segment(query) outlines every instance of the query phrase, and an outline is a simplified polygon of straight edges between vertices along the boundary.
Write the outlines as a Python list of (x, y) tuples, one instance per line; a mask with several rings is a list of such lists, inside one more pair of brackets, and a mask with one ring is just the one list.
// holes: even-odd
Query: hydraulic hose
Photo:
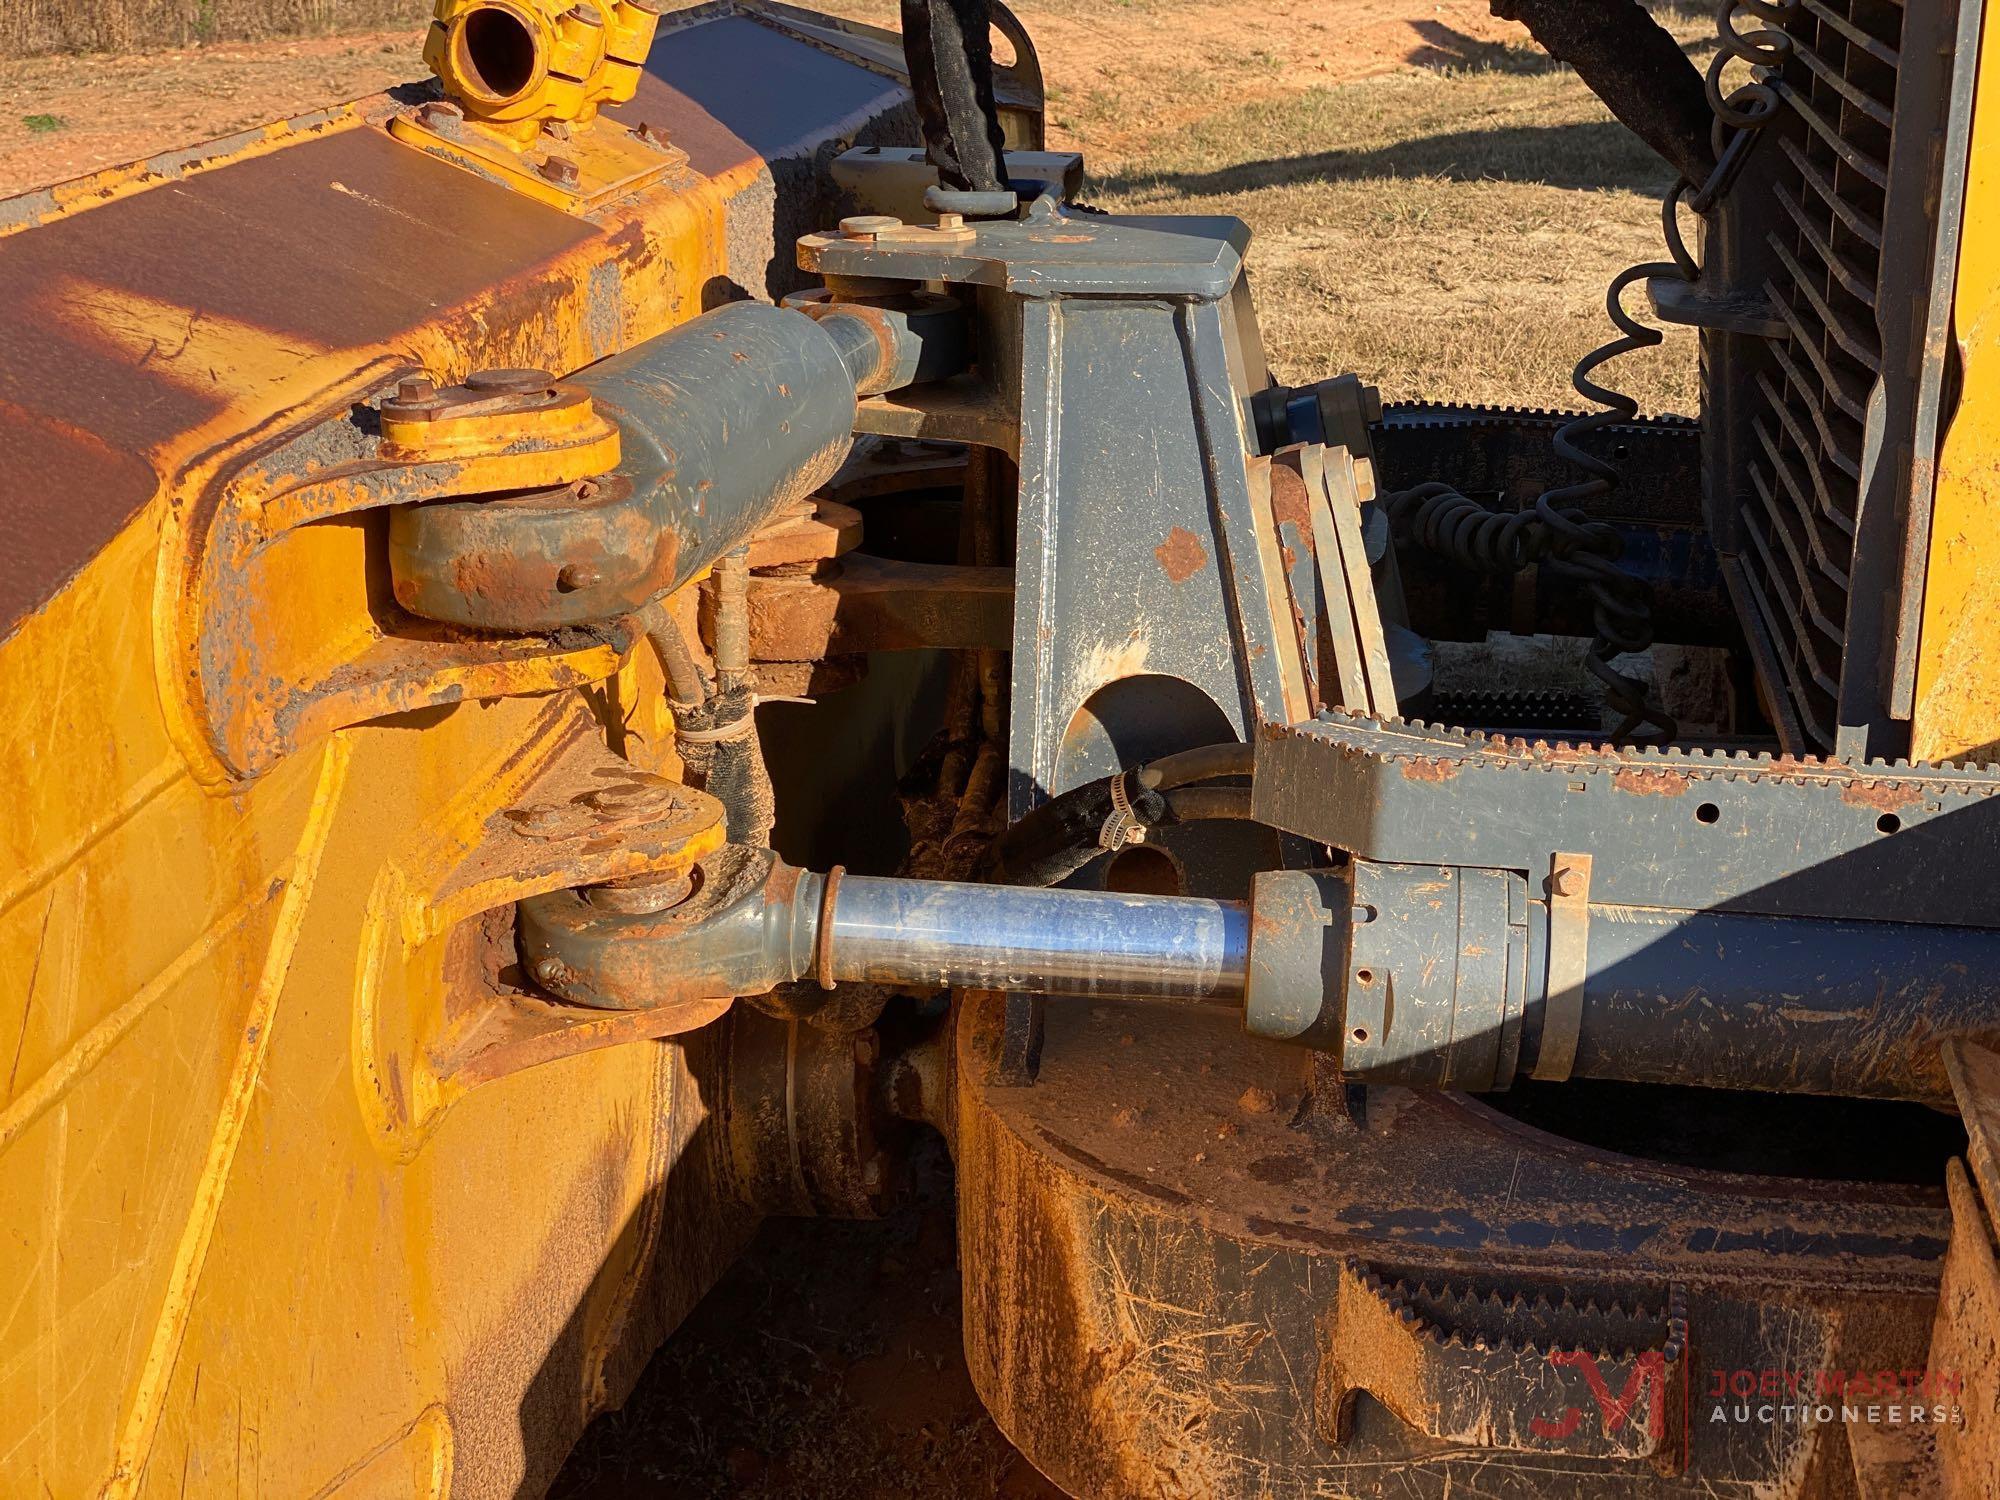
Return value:
[(1194, 788), (1193, 783), (1251, 774), (1254, 748), (1236, 741), (1180, 751), (1064, 792), (1045, 803), (1008, 828), (993, 845), (985, 872), (988, 879), (1008, 885), (1055, 885), (1107, 849), (1101, 837), (1115, 810), (1113, 783), (1123, 780), (1123, 792), (1139, 826), (1156, 827), (1206, 820), (1249, 818), (1248, 795), (1236, 796), (1238, 788)]

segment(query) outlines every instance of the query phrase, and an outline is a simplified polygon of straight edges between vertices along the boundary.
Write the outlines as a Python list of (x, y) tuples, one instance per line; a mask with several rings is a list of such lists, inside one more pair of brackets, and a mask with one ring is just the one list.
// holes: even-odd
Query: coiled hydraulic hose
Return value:
[[(1742, 60), (1756, 69), (1777, 70), (1793, 55), (1793, 41), (1780, 25), (1797, 11), (1801, 0), (1717, 0), (1716, 13), (1718, 48), (1705, 73), (1705, 88), (1714, 119), (1711, 139), (1718, 164), (1725, 155), (1730, 131), (1754, 130), (1769, 121), (1781, 104), (1778, 92), (1760, 75), (1725, 95), (1723, 76), (1730, 63)], [(1739, 13), (1749, 15), (1764, 23), (1748, 33), (1736, 31), (1735, 18)], [(1693, 206), (1704, 211), (1708, 201), (1696, 201)]]
[(1445, 483), (1432, 482), (1387, 497), (1388, 513), (1400, 534), (1466, 567), (1509, 574), (1543, 562), (1559, 575), (1580, 582), (1592, 595), (1594, 636), (1584, 663), (1605, 687), (1607, 699), (1625, 718), (1614, 734), (1621, 737), (1650, 721), (1669, 739), (1678, 731), (1673, 718), (1646, 698), (1643, 685), (1612, 666), (1615, 655), (1646, 650), (1653, 640), (1648, 585), (1618, 565), (1622, 542), (1615, 527), (1565, 503), (1607, 493), (1618, 476), (1611, 466), (1575, 447), (1572, 438), (1605, 423), (1630, 418), (1636, 404), (1585, 379), (1594, 364), (1661, 339), (1657, 332), (1630, 321), (1616, 300), (1630, 280), (1659, 267), (1634, 267), (1613, 284), (1610, 302), (1614, 319), (1632, 330), (1615, 345), (1605, 345), (1579, 364), (1573, 382), (1580, 390), (1621, 403), (1566, 423), (1554, 436), (1555, 451), (1586, 469), (1590, 478), (1543, 493), (1531, 510), (1493, 512)]
[[(1646, 650), (1653, 642), (1649, 588), (1618, 564), (1620, 541), (1614, 526), (1590, 519), (1579, 504), (1607, 495), (1620, 479), (1616, 466), (1578, 447), (1578, 438), (1636, 416), (1637, 401), (1592, 379), (1595, 370), (1624, 354), (1663, 343), (1662, 331), (1639, 321), (1624, 307), (1624, 293), (1636, 283), (1657, 277), (1693, 283), (1701, 272), (1680, 228), (1678, 212), (1683, 203), (1705, 214), (1731, 183), (1750, 141), (1781, 105), (1778, 91), (1766, 78), (1792, 55), (1793, 43), (1780, 24), (1797, 10), (1800, 0), (1718, 0), (1715, 11), (1718, 47), (1703, 80), (1711, 110), (1715, 167), (1698, 187), (1683, 178), (1662, 199), (1662, 231), (1670, 259), (1632, 265), (1614, 277), (1607, 289), (1605, 311), (1619, 334), (1580, 359), (1572, 371), (1572, 387), (1599, 407), (1560, 426), (1551, 440), (1555, 454), (1583, 470), (1585, 478), (1545, 490), (1530, 510), (1495, 513), (1447, 485), (1433, 482), (1386, 497), (1388, 511), (1400, 534), (1465, 566), (1490, 572), (1514, 572), (1539, 563), (1581, 584), (1592, 596), (1594, 635), (1584, 662), (1622, 718), (1612, 737), (1623, 738), (1649, 722), (1663, 739), (1676, 737), (1679, 725), (1665, 709), (1647, 696), (1643, 684), (1616, 669), (1614, 656)], [(1756, 71), (1749, 82), (1725, 93), (1724, 73), (1735, 62), (1748, 62)], [(1763, 23), (1746, 32), (1735, 26), (1739, 14)]]

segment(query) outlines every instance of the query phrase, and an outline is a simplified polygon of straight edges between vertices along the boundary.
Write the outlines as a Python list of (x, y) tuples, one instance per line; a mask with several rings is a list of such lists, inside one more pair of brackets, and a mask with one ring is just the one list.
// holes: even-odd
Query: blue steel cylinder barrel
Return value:
[(490, 630), (541, 631), (616, 618), (681, 585), (830, 479), (849, 449), (856, 408), (856, 386), (880, 356), (865, 328), (751, 301), (726, 305), (568, 378), (621, 433), (622, 457), (618, 469), (585, 486), (402, 507), (390, 515), (389, 553), (395, 596), (405, 609), (429, 619)]

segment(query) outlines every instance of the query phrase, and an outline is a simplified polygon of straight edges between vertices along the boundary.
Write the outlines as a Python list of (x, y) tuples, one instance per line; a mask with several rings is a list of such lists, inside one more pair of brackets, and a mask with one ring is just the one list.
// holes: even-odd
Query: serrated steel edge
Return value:
[[(1393, 403), (1386, 407), (1380, 428), (1402, 431), (1474, 426), (1497, 423), (1517, 425), (1536, 424), (1558, 426), (1594, 413), (1570, 410), (1486, 404), (1434, 403)], [(1700, 434), (1698, 420), (1674, 414), (1661, 415), (1607, 424), (1596, 431), (1650, 432), (1676, 436)]]
[[(1412, 1288), (1406, 1279), (1387, 1280), (1372, 1268), (1352, 1266), (1362, 1286), (1406, 1329), (1434, 1345), (1453, 1350), (1545, 1358), (1553, 1353), (1584, 1353), (1601, 1362), (1627, 1360), (1658, 1351), (1670, 1363), (1678, 1362), (1687, 1345), (1684, 1292), (1677, 1286), (1670, 1291), (1666, 1305), (1656, 1310), (1638, 1306), (1628, 1313), (1616, 1299), (1603, 1308), (1590, 1298), (1580, 1305), (1566, 1295), (1552, 1303), (1545, 1295), (1517, 1292), (1505, 1299), (1497, 1289), (1482, 1295), (1474, 1288), (1456, 1289), (1444, 1282), (1433, 1288), (1425, 1281)], [(1411, 1302), (1412, 1294), (1429, 1301), (1484, 1307), (1505, 1314), (1538, 1310), (1551, 1318), (1569, 1314), (1632, 1324), (1632, 1334), (1646, 1342), (1625, 1345), (1568, 1343), (1444, 1328)]]
[[(1989, 796), (2000, 790), (2000, 768), (1972, 767), (1955, 762), (1915, 764), (1907, 760), (1858, 762), (1808, 757), (1777, 757), (1761, 752), (1651, 746), (1629, 747), (1487, 733), (1417, 720), (1377, 719), (1325, 709), (1317, 718), (1293, 725), (1271, 726), (1266, 732), (1281, 737), (1343, 738), (1351, 751), (1397, 764), (1444, 760), (1472, 768), (1596, 774), (1637, 769), (1680, 772), (1700, 779), (1766, 781), (1807, 786), (1857, 785), (1929, 787), (1965, 795)], [(1367, 735), (1390, 742), (1379, 746), (1366, 743)]]

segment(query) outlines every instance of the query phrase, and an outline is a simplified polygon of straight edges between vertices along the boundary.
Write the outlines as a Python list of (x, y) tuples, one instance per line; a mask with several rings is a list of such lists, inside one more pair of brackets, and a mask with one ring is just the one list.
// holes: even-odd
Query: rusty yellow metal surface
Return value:
[(0, 237), (63, 218), (74, 212), (102, 205), (156, 187), (164, 170), (183, 176), (261, 156), (311, 138), (343, 131), (362, 122), (355, 104), (342, 105), (271, 123), (176, 152), (109, 168), (0, 201)]
[(448, 97), (390, 121), (391, 131), (408, 144), (508, 185), (511, 190), (570, 212), (582, 212), (686, 167), (686, 156), (650, 127), (599, 119), (600, 109), (632, 101), (660, 19), (657, 8), (630, 0), (608, 0), (597, 6), (572, 5), (569, 0), (437, 0), (423, 55)]
[[(358, 372), (418, 368), (452, 380), (476, 362), (571, 370), (687, 318), (723, 267), (723, 205), (756, 174), (754, 165), (639, 193), (521, 281), (438, 311), (392, 346), (275, 343), (268, 328), (193, 316), (164, 293), (73, 285), (69, 315), (114, 354), (218, 399), (205, 417), (141, 456), (166, 479), (156, 497), (0, 645), (0, 777), (10, 803), (0, 839), (0, 1495), (510, 1495), (545, 1482), (586, 1417), (615, 1399), (743, 1232), (727, 1213), (687, 1214), (679, 1205), (706, 1117), (687, 1048), (623, 1017), (573, 1037), (535, 1026), (531, 1006), (468, 1011), (451, 965), (460, 924), (535, 884), (481, 864), (520, 804), (573, 756), (619, 750), (643, 765), (670, 737), (655, 679), (609, 650), (582, 665), (586, 689), (408, 705), (383, 697), (293, 728), (281, 754), (251, 778), (219, 760), (188, 654), (203, 595), (199, 541), (219, 495), (255, 461), (243, 436), (350, 397)], [(369, 643), (370, 554), (362, 527), (310, 527), (259, 587), (292, 652), (270, 672), (332, 673)], [(129, 199), (139, 179), (116, 172), (33, 209), (45, 220)], [(366, 104), (319, 129), (246, 141), (243, 160), (383, 124)], [(721, 834), (695, 826), (679, 846), (633, 857), (648, 868)], [(668, 1281), (651, 1253), (672, 1215), (681, 1215)], [(244, 674), (235, 684), (254, 715), (269, 684)], [(483, 679), (486, 695), (553, 684)], [(421, 713), (353, 724), (402, 706)]]
[(1938, 469), (1922, 618), (1912, 752), (1919, 760), (1990, 759), (2000, 752), (2000, 18), (1989, 9), (1981, 41), (1959, 262), (1953, 312), (1963, 374), (1961, 399), (1944, 438)]

